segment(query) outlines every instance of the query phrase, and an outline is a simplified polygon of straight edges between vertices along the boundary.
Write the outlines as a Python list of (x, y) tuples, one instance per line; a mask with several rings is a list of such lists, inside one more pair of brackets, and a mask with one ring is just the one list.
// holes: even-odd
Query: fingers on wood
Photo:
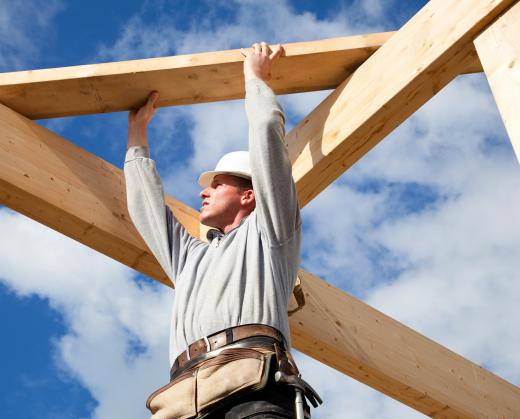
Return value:
[(270, 59), (273, 60), (274, 60), (281, 56), (283, 51), (281, 44), (277, 44), (273, 49), (270, 55)]

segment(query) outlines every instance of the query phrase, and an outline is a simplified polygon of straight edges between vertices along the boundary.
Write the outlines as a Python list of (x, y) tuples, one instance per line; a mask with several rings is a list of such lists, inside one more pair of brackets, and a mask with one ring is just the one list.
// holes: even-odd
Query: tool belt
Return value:
[(219, 402), (223, 400), (230, 401), (246, 393), (263, 389), (273, 377), (280, 383), (292, 386), (301, 391), (315, 407), (322, 401), (311, 387), (301, 379), (297, 368), (286, 346), (284, 337), (277, 329), (264, 325), (255, 324), (229, 328), (192, 343), (175, 361), (170, 372), (170, 383), (153, 392), (148, 398), (146, 406), (152, 413), (152, 419), (177, 419), (202, 418), (210, 414)]

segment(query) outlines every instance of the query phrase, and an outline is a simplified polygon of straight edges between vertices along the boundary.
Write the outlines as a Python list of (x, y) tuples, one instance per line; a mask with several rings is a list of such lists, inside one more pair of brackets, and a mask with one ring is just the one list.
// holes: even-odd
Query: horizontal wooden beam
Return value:
[(300, 204), (305, 205), (369, 151), (381, 140), (447, 84), (477, 60), (476, 52), (472, 44), (474, 37), (515, 0), (484, 0), (476, 2), (472, 0), (432, 0), (397, 32), (296, 127), (287, 136), (290, 157), (293, 164), (293, 175), (297, 185)]
[(515, 152), (518, 161), (520, 162), (520, 3), (517, 3), (494, 23), (476, 38), (474, 43), (501, 115)]
[[(243, 58), (239, 50), (224, 51), (138, 60), (6, 73), (0, 74), (0, 102), (27, 117), (37, 119), (121, 111), (136, 108), (144, 102), (150, 91), (155, 90), (160, 92), (159, 106), (181, 105), (244, 98), (242, 67)], [(276, 94), (282, 94), (311, 91), (335, 88), (374, 52), (392, 36), (394, 32), (388, 32), (306, 42), (284, 44), (285, 53), (273, 71), (273, 77), (270, 83)], [(475, 72), (482, 70), (477, 58), (463, 72)]]
[[(152, 89), (161, 92), (157, 106), (183, 105), (241, 98), (245, 96), (242, 69), (243, 57), (239, 49), (224, 51), (88, 65), (0, 74), (0, 101), (7, 106), (30, 118), (35, 119), (74, 115), (102, 113), (127, 110), (141, 106)], [(272, 85), (277, 93), (291, 93), (334, 88), (338, 85), (387, 40), (392, 36), (391, 32), (316, 41), (287, 44), (285, 48), (285, 56), (280, 60), (273, 73)]]
[[(383, 392), (422, 412), (439, 418), (520, 417), (520, 390), (496, 376), (433, 342), (306, 272), (301, 270), (300, 275), (306, 301), (305, 307), (290, 317), (293, 342), (295, 348), (366, 384)], [(30, 217), (163, 283), (171, 285), (166, 276), (139, 236), (129, 218), (126, 206), (124, 179), (121, 170), (0, 104), (0, 203)], [(167, 203), (192, 235), (199, 235), (198, 213), (168, 196)]]

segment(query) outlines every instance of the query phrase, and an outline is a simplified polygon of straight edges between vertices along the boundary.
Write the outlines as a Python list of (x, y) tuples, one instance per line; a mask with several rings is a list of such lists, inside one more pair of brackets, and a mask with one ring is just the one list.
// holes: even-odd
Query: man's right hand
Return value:
[(158, 92), (154, 91), (149, 96), (146, 104), (141, 107), (137, 110), (130, 111), (128, 115), (128, 133), (127, 148), (135, 146), (147, 146), (147, 126), (156, 112), (155, 104), (159, 96)]

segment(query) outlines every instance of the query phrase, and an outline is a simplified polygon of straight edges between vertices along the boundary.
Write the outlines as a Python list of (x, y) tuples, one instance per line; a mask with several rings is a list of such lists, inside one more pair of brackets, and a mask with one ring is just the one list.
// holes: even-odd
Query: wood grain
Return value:
[[(153, 89), (160, 92), (159, 106), (183, 105), (243, 98), (244, 94), (242, 69), (243, 57), (239, 50), (224, 51), (108, 63), (6, 73), (0, 74), (0, 102), (14, 110), (32, 119), (111, 112), (133, 109), (141, 105)], [(275, 66), (270, 84), (277, 94), (303, 92), (335, 88), (374, 52), (392, 36), (394, 32), (387, 32), (314, 41), (284, 44), (285, 54)], [(477, 58), (463, 72), (474, 72), (483, 71)]]
[[(171, 283), (147, 248), (135, 229), (127, 213), (123, 173), (120, 169), (84, 150), (52, 132), (0, 104), (0, 202), (5, 205), (46, 225), (100, 252), (142, 272), (166, 284)], [(169, 197), (168, 203), (177, 217), (194, 236), (199, 234), (198, 212)]]
[(520, 389), (459, 355), (311, 274), (302, 270), (299, 273), (306, 300), (306, 307), (291, 317), (291, 328), (294, 347), (322, 362), (384, 393), (433, 418), (520, 418)]
[[(49, 118), (63, 116), (112, 112), (133, 109), (141, 105), (153, 89), (161, 93), (157, 106), (181, 105), (244, 98), (244, 86), (242, 69), (243, 57), (240, 50), (223, 51), (68, 67), (17, 72), (0, 74), (0, 100), (3, 104), (32, 119)], [(390, 32), (338, 38), (308, 42), (284, 44), (285, 53), (273, 71), (271, 86), (279, 94), (335, 88), (378, 48), (394, 34)]]
[(520, 3), (517, 3), (477, 37), (474, 43), (502, 118), (518, 161), (520, 162)]

